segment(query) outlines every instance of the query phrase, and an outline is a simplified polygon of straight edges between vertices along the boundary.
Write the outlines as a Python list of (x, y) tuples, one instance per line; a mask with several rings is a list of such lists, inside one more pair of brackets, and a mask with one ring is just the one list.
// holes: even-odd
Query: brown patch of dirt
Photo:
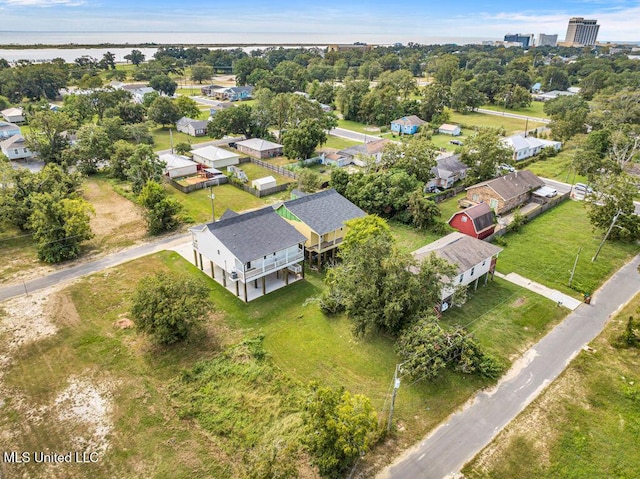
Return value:
[(74, 326), (80, 323), (80, 317), (77, 311), (74, 303), (69, 294), (70, 293), (63, 292), (51, 298), (51, 303), (50, 307), (52, 312), (51, 316), (54, 320), (55, 323), (67, 326)]
[(123, 318), (119, 319), (113, 323), (115, 328), (120, 329), (130, 329), (135, 327), (135, 326), (132, 320), (128, 318)]
[(514, 301), (511, 306), (515, 308), (522, 306), (527, 302), (527, 298), (523, 297), (520, 297)]
[(146, 226), (139, 207), (123, 197), (114, 192), (108, 184), (88, 179), (84, 186), (84, 199), (91, 203), (95, 210), (95, 215), (91, 219), (91, 228), (95, 235), (91, 243), (96, 245), (109, 246), (114, 244), (132, 243), (146, 237)]

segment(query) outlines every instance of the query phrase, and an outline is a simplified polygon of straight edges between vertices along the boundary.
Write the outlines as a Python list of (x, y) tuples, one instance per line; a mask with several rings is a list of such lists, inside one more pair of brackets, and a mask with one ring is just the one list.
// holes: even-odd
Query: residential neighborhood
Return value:
[[(594, 43), (588, 46), (534, 45), (534, 34), (508, 34), (521, 40), (493, 44), (343, 43), (341, 34), (325, 44), (137, 44), (93, 46), (73, 60), (5, 61), (0, 48), (0, 374), (0, 437), (6, 438), (0, 477), (372, 478), (607, 477), (635, 477), (636, 372), (640, 366), (640, 111), (636, 87), (640, 69), (631, 46)], [(65, 454), (85, 454), (89, 461), (52, 459)], [(630, 458), (614, 468), (608, 456)]]

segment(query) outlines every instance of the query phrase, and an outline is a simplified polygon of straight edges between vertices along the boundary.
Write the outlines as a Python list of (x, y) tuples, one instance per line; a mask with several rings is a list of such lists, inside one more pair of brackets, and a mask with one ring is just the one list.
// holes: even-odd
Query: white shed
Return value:
[(163, 154), (158, 157), (166, 165), (164, 171), (171, 179), (176, 178), (194, 175), (197, 174), (197, 163), (193, 162), (186, 156), (174, 154)]
[(269, 176), (261, 178), (252, 181), (252, 187), (258, 189), (256, 190), (262, 191), (276, 186), (276, 179), (272, 176)]
[(6, 121), (10, 123), (21, 123), (25, 121), (23, 108), (8, 108), (0, 112)]
[(199, 163), (218, 169), (229, 166), (239, 164), (240, 155), (218, 147), (212, 146), (208, 146), (203, 148), (199, 148), (192, 150), (193, 160)]
[(461, 129), (459, 125), (446, 124), (442, 124), (438, 129), (439, 134), (447, 134), (453, 136), (460, 136), (461, 134)]

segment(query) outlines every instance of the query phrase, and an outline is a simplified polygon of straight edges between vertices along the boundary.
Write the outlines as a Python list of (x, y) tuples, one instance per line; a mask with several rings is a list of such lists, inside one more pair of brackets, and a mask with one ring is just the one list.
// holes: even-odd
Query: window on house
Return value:
[(459, 279), (459, 283), (462, 283), (463, 281), (464, 274), (465, 273), (461, 274)]
[(14, 149), (14, 154), (18, 154), (19, 152), (19, 150), (18, 149)]
[(474, 266), (471, 270), (470, 275), (473, 276), (474, 274), (475, 267)]
[(477, 202), (479, 201), (479, 195), (477, 194), (473, 194), (472, 197), (472, 201)]
[(486, 261), (485, 259), (482, 263), (482, 266), (485, 266), (486, 262)]
[(217, 254), (220, 255), (220, 250), (217, 250)]
[(467, 218), (466, 216), (462, 216), (461, 219), (462, 222), (465, 223), (467, 222)]

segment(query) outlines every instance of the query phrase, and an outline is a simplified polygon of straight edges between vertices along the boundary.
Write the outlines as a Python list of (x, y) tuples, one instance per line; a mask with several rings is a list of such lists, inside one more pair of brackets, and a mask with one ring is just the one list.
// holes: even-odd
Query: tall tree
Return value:
[(133, 49), (130, 54), (124, 56), (124, 59), (131, 62), (133, 65), (137, 66), (144, 62), (145, 58), (145, 55), (140, 51), (141, 50)]
[(160, 74), (152, 77), (149, 82), (149, 86), (156, 90), (169, 96), (173, 96), (177, 88), (177, 83), (171, 79), (168, 75), (164, 74)]
[(158, 183), (154, 181), (148, 181), (142, 190), (138, 198), (139, 203), (145, 208), (145, 219), (147, 223), (148, 232), (153, 235), (168, 231), (175, 229), (178, 224), (177, 214), (179, 213), (181, 207), (179, 202), (175, 199), (170, 197), (163, 187)]
[(511, 163), (513, 154), (512, 150), (501, 142), (499, 134), (493, 130), (487, 129), (479, 132), (473, 137), (466, 142), (462, 152), (461, 160), (470, 167), (467, 174), (467, 180), (469, 184), (472, 184), (490, 179), (495, 177), (498, 165), (504, 163)]
[(422, 137), (415, 138), (403, 143), (390, 143), (386, 145), (383, 151), (380, 164), (382, 168), (389, 169), (398, 168), (417, 178), (421, 182), (426, 183), (433, 176), (431, 171), (436, 165), (436, 158), (439, 152), (430, 140)]
[(63, 159), (62, 152), (70, 146), (63, 133), (75, 128), (75, 123), (65, 112), (53, 112), (49, 110), (45, 110), (35, 112), (30, 120), (30, 126), (31, 132), (25, 135), (27, 144), (30, 150), (38, 153), (38, 156), (46, 163), (62, 163)]
[(326, 132), (318, 120), (314, 119), (305, 119), (296, 127), (288, 129), (282, 137), (284, 155), (290, 158), (303, 160), (311, 157), (318, 145), (326, 142)]
[(161, 182), (163, 171), (165, 165), (154, 152), (151, 146), (141, 144), (136, 147), (132, 155), (129, 159), (128, 165), (126, 171), (127, 179), (131, 182), (132, 190), (135, 194), (140, 194), (144, 186), (150, 181)]
[(197, 119), (200, 113), (197, 102), (191, 98), (187, 96), (182, 95), (175, 99), (174, 102), (179, 111), (182, 116)]
[(163, 126), (175, 123), (175, 122), (181, 118), (181, 113), (173, 101), (167, 97), (157, 97), (150, 106), (147, 112), (148, 117), (150, 120)]
[[(610, 229), (609, 238), (613, 240), (637, 240), (640, 236), (640, 216), (635, 215), (634, 191), (637, 191), (636, 180), (626, 173), (608, 173), (597, 177), (594, 187), (595, 193), (595, 200), (588, 202), (588, 214), (591, 224), (596, 228), (604, 232)], [(616, 216), (616, 223), (612, 229), (611, 226)]]

